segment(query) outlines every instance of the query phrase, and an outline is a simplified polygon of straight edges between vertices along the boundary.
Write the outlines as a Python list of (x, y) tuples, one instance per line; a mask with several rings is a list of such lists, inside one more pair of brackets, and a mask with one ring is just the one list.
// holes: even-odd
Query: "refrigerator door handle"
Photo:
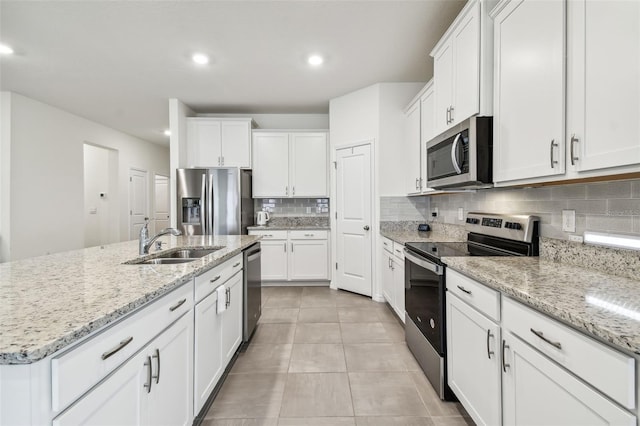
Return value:
[(206, 233), (205, 222), (205, 198), (206, 178), (206, 174), (202, 175), (201, 197), (200, 214), (200, 218), (202, 229), (202, 233), (204, 234)]
[(208, 205), (207, 209), (208, 225), (208, 229), (206, 234), (210, 235), (214, 235), (213, 210), (214, 209), (213, 202), (213, 184), (214, 176), (210, 172), (209, 176), (208, 189)]

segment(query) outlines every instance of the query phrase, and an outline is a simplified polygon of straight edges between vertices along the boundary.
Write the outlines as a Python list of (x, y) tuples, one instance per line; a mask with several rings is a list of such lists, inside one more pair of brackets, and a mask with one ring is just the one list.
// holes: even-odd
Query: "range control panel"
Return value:
[(504, 214), (487, 213), (469, 212), (466, 219), (466, 229), (471, 232), (527, 242), (531, 242), (533, 232), (534, 224), (540, 220), (538, 216), (528, 215)]

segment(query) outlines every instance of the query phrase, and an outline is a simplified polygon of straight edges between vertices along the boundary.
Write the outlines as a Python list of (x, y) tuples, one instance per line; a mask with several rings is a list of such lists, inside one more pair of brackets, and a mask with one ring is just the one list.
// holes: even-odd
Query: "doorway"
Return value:
[(170, 204), (169, 177), (163, 175), (155, 174), (155, 182), (154, 199), (155, 203), (154, 212), (154, 233), (157, 233), (161, 230), (169, 227), (169, 223), (170, 213), (169, 214)]
[(148, 216), (148, 196), (147, 171), (138, 169), (131, 168), (129, 174), (129, 208), (130, 212), (129, 231), (129, 238), (130, 240), (138, 238), (141, 228), (144, 226), (145, 220)]
[(371, 143), (361, 145), (336, 149), (336, 177), (337, 245), (337, 287), (346, 290), (368, 296), (372, 296), (372, 225), (373, 197), (371, 153)]
[(83, 146), (84, 188), (84, 247), (91, 247), (113, 243), (118, 241), (118, 228), (119, 223), (117, 210), (118, 206), (117, 178), (118, 174), (118, 151), (94, 145), (85, 142)]

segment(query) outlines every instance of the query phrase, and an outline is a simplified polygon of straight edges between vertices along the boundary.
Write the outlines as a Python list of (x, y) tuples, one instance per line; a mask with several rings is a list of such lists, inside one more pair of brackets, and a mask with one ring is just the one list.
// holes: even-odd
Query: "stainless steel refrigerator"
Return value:
[(177, 169), (177, 225), (184, 235), (230, 235), (247, 234), (247, 226), (254, 225), (254, 212), (251, 181), (251, 171), (237, 168), (204, 168), (200, 169)]

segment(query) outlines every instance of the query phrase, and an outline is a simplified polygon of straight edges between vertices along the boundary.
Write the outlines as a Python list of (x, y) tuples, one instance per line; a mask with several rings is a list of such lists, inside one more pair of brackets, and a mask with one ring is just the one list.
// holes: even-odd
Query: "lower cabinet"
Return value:
[(404, 322), (405, 320), (405, 283), (404, 285), (405, 275), (403, 245), (382, 236), (382, 255), (381, 274), (383, 295), (399, 317)]
[(230, 362), (241, 343), (242, 339), (243, 317), (242, 319), (243, 307), (243, 275), (240, 273), (230, 279), (226, 284), (228, 295), (228, 301), (227, 310), (223, 313), (222, 320), (222, 333), (221, 346), (223, 358), (223, 363), (225, 367)]
[(262, 281), (323, 281), (329, 279), (329, 251), (328, 230), (293, 230), (289, 231), (283, 230), (250, 230), (249, 235), (262, 235), (261, 245), (262, 249)]
[(504, 338), (504, 370), (503, 377), (504, 425), (573, 425), (577, 426), (590, 425), (636, 425), (636, 417), (622, 409), (538, 352), (517, 338), (509, 334)]
[(126, 362), (109, 377), (53, 421), (53, 426), (77, 425), (82, 424), (101, 425), (187, 425), (192, 423), (191, 380), (193, 372), (193, 317), (188, 313), (181, 318), (153, 340), (141, 351)]

